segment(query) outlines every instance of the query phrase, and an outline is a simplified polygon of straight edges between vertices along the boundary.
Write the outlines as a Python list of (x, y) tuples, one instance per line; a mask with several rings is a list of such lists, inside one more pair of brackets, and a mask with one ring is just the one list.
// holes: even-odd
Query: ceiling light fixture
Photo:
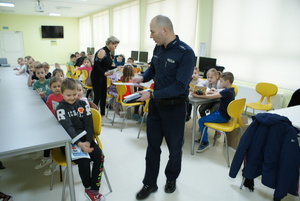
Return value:
[(59, 13), (49, 13), (49, 16), (61, 16), (61, 14)]
[(14, 7), (14, 3), (0, 2), (0, 6), (7, 7)]

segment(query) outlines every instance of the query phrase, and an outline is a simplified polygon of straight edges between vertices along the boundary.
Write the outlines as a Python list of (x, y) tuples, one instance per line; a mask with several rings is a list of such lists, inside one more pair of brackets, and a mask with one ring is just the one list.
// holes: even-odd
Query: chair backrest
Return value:
[(80, 70), (76, 70), (74, 74), (73, 75), (73, 79), (78, 79), (80, 76), (82, 72)]
[[(116, 89), (118, 94), (118, 96), (116, 100), (117, 102), (121, 103), (122, 102), (122, 98), (123, 96), (127, 91), (126, 85), (116, 85)], [(120, 82), (118, 83), (123, 83), (118, 81), (117, 83)]]
[(262, 102), (266, 96), (267, 100), (268, 103), (266, 104), (271, 104), (270, 97), (276, 95), (278, 91), (278, 87), (275, 85), (274, 84), (261, 82), (256, 85), (256, 90), (261, 96), (260, 100), (258, 102), (262, 103)]
[(238, 92), (238, 87), (236, 85), (232, 84), (233, 89), (234, 87), (235, 96), (237, 96)]
[(234, 100), (230, 102), (227, 108), (227, 112), (232, 119), (230, 120), (234, 123), (232, 125), (234, 129), (235, 128), (241, 127), (243, 123), (242, 122), (241, 116), (244, 110), (245, 104), (247, 99), (243, 98), (241, 99)]
[(94, 136), (94, 138), (101, 149), (102, 149), (102, 144), (99, 138), (100, 132), (101, 134), (102, 122), (102, 118), (99, 111), (93, 108), (89, 109), (91, 110), (93, 122)]

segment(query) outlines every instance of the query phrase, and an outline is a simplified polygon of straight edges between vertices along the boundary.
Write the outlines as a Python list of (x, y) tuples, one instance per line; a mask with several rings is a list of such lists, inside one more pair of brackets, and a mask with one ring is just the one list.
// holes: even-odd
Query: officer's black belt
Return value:
[(163, 99), (156, 99), (156, 101), (162, 105), (175, 105), (180, 104), (186, 101), (188, 99), (185, 97), (181, 97), (177, 98)]

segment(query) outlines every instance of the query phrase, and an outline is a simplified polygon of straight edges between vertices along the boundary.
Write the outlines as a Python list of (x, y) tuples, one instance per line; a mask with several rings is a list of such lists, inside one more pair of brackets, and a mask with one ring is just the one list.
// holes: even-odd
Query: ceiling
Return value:
[(0, 0), (0, 2), (5, 2), (14, 3), (16, 7), (0, 7), (0, 13), (7, 14), (33, 15), (42, 16), (49, 16), (49, 13), (61, 13), (61, 17), (81, 17), (97, 11), (103, 9), (107, 8), (113, 5), (128, 1), (129, 0), (40, 0), (40, 2), (44, 7), (44, 12), (36, 12), (34, 7), (38, 4), (38, 0)]

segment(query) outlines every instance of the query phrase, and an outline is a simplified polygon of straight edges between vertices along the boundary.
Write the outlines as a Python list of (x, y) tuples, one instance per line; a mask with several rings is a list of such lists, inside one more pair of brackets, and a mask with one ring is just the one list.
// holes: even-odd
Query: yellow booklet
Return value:
[(208, 88), (201, 86), (196, 86), (192, 84), (189, 84), (190, 89), (189, 87), (189, 89), (190, 91), (195, 93), (199, 95), (202, 95), (206, 93), (206, 89)]

